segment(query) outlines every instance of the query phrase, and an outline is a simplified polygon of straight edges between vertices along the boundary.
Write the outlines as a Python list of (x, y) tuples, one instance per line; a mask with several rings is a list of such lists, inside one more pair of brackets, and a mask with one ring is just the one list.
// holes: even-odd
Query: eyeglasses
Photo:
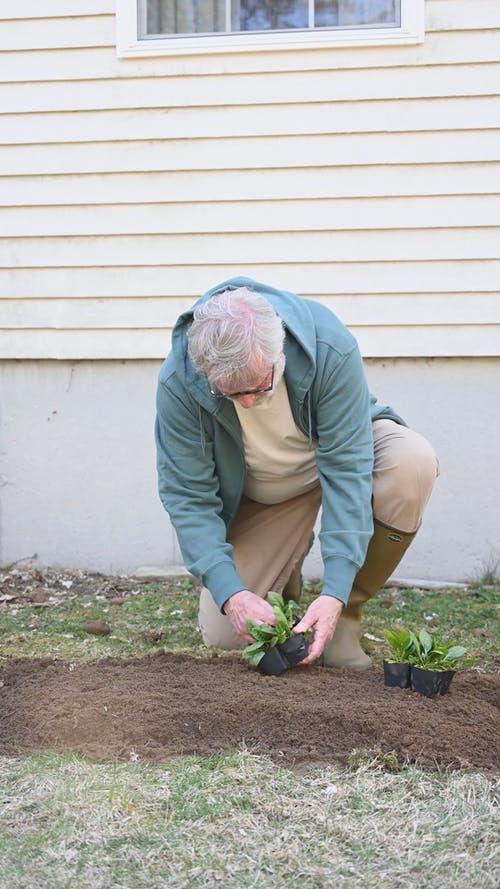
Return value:
[(258, 395), (263, 394), (272, 390), (274, 383), (274, 377), (275, 367), (273, 364), (271, 372), (271, 381), (269, 385), (265, 387), (261, 387), (254, 389), (242, 391), (226, 394), (215, 388), (211, 384), (209, 387), (210, 394), (216, 398), (224, 398), (233, 399), (244, 396), (251, 395)]

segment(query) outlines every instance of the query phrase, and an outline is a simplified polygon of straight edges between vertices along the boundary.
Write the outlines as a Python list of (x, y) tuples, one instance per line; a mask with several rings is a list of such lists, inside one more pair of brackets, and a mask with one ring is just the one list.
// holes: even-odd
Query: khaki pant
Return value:
[[(242, 497), (237, 515), (228, 535), (229, 542), (233, 545), (235, 564), (239, 574), (248, 589), (263, 597), (271, 590), (282, 591), (294, 569), (304, 559), (321, 503), (321, 489), (318, 485), (314, 490), (279, 504), (264, 505)], [(388, 419), (373, 421), (374, 450), (373, 493), (373, 515), (381, 522), (401, 531), (412, 533), (417, 530), (438, 473), (438, 461), (430, 444), (419, 434)], [(241, 637), (237, 636), (228, 618), (222, 613), (205, 587), (200, 594), (199, 623), (205, 644), (226, 649), (241, 649), (247, 644)]]

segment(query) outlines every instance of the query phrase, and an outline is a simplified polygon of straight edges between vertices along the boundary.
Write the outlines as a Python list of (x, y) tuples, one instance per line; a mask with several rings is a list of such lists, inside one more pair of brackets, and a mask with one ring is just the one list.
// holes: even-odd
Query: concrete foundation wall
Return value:
[[(182, 561), (173, 529), (157, 497), (153, 434), (154, 402), (159, 361), (13, 361), (0, 363), (1, 414), (0, 421), (0, 562), (5, 565), (37, 554), (40, 564), (77, 567), (114, 573), (128, 573), (142, 566), (180, 565)], [(486, 359), (414, 359), (366, 360), (366, 368), (370, 386), (381, 402), (392, 404), (412, 426), (429, 438), (438, 452), (442, 470), (420, 533), (398, 569), (395, 576), (461, 581), (477, 577), (500, 557), (499, 479), (500, 475), (498, 394), (500, 390), (500, 360)], [(306, 576), (321, 576), (321, 562), (316, 544), (306, 564)]]

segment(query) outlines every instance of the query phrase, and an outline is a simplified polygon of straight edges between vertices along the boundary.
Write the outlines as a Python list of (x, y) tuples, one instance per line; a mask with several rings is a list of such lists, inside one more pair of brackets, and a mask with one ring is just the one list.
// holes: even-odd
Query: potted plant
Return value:
[[(438, 642), (424, 628), (417, 634), (411, 631), (404, 629), (398, 632), (384, 630), (384, 634), (392, 649), (393, 655), (384, 660), (384, 680), (386, 685), (404, 688), (410, 687), (414, 690), (429, 697), (438, 694), (445, 694), (448, 689), (456, 671), (458, 660), (464, 656), (466, 649), (458, 645), (446, 645)], [(463, 661), (462, 666), (474, 664), (474, 660)]]
[(411, 652), (413, 648), (412, 634), (406, 628), (398, 632), (387, 630), (383, 632), (392, 650), (391, 656), (386, 658), (383, 663), (384, 673), (384, 682), (386, 686), (405, 688), (410, 687), (411, 657)]
[(259, 671), (267, 675), (279, 675), (305, 658), (308, 651), (308, 644), (303, 634), (293, 634), (292, 630), (296, 622), (294, 612), (297, 607), (295, 602), (291, 601), (285, 604), (282, 595), (272, 591), (267, 596), (276, 616), (276, 626), (251, 620), (247, 621), (247, 629), (254, 642), (248, 645), (242, 652), (243, 656), (248, 659), (252, 665), (258, 667)]
[[(459, 645), (445, 645), (439, 643), (423, 628), (418, 635), (412, 634), (412, 649), (411, 688), (426, 696), (442, 695), (447, 692), (457, 668), (457, 661), (465, 655), (466, 649)], [(473, 660), (463, 661), (463, 666), (472, 665), (475, 661)]]

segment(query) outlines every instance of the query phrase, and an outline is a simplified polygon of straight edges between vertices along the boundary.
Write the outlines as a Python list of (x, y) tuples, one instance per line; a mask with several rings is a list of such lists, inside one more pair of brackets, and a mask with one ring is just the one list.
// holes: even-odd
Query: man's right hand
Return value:
[(232, 595), (225, 603), (223, 609), (225, 613), (229, 618), (237, 634), (250, 643), (254, 641), (249, 635), (246, 628), (247, 620), (253, 620), (259, 623), (266, 623), (274, 626), (276, 623), (276, 617), (273, 609), (267, 600), (262, 598), (249, 590), (242, 590)]

